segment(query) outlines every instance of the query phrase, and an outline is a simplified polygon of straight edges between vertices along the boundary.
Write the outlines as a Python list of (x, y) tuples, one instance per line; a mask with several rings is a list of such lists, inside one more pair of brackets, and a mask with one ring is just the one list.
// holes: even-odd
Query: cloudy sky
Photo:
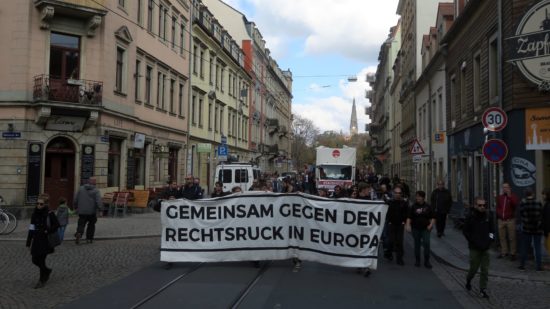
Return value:
[[(359, 127), (359, 132), (364, 132), (364, 124), (370, 122), (364, 113), (365, 107), (371, 105), (365, 97), (365, 91), (370, 88), (365, 80), (367, 72), (375, 72), (380, 46), (387, 37), (390, 28), (397, 23), (398, 17), (395, 13), (399, 0), (223, 0), (228, 4), (245, 14), (249, 20), (256, 23), (275, 59), (282, 70), (291, 69), (294, 78), (293, 89), (293, 112), (312, 120), (321, 131), (332, 130), (348, 133), (353, 99), (356, 101)], [(357, 76), (357, 82), (348, 82), (348, 76)]]

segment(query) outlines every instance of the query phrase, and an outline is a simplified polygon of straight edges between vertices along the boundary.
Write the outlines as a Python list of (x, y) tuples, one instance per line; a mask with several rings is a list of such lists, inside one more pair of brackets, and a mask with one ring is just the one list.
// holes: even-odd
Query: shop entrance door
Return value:
[(50, 200), (49, 204), (51, 209), (56, 209), (59, 203), (59, 197), (65, 197), (69, 206), (72, 206), (72, 202), (74, 194), (75, 164), (75, 151), (74, 146), (71, 141), (62, 137), (58, 137), (50, 142), (46, 149), (44, 187), (44, 192), (50, 196)]

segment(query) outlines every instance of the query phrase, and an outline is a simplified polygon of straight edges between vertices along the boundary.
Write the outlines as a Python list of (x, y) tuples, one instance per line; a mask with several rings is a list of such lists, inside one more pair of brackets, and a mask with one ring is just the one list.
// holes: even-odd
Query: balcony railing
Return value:
[(76, 79), (60, 79), (48, 75), (42, 74), (34, 77), (33, 99), (36, 101), (51, 101), (66, 102), (89, 105), (102, 105), (102, 98), (103, 82), (99, 81)]

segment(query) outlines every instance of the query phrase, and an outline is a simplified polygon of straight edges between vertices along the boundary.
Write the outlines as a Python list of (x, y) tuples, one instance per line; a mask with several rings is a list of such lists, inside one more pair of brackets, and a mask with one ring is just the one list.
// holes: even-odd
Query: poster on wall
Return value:
[(94, 145), (82, 145), (81, 169), (81, 184), (83, 184), (87, 183), (88, 179), (94, 176), (94, 170), (95, 156)]
[(550, 108), (532, 108), (525, 110), (525, 120), (526, 128), (525, 126), (526, 140), (526, 150), (550, 150)]

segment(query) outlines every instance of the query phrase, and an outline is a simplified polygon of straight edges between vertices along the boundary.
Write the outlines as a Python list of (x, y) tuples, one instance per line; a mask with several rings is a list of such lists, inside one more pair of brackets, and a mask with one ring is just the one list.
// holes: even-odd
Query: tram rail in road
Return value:
[[(182, 273), (164, 285), (154, 292), (145, 297), (131, 307), (132, 309), (145, 308), (160, 308), (154, 304), (157, 301), (162, 302), (162, 298), (167, 296), (171, 289), (178, 289), (177, 284), (181, 284), (193, 274), (197, 274), (201, 269), (204, 270), (208, 269), (209, 263), (200, 263)], [(239, 306), (246, 298), (269, 268), (271, 264), (271, 261), (262, 262), (262, 266), (257, 271), (253, 278), (244, 283), (244, 288), (237, 293), (231, 293), (235, 295), (232, 301), (222, 307), (229, 308), (239, 308)], [(233, 276), (234, 281), (238, 279)]]

